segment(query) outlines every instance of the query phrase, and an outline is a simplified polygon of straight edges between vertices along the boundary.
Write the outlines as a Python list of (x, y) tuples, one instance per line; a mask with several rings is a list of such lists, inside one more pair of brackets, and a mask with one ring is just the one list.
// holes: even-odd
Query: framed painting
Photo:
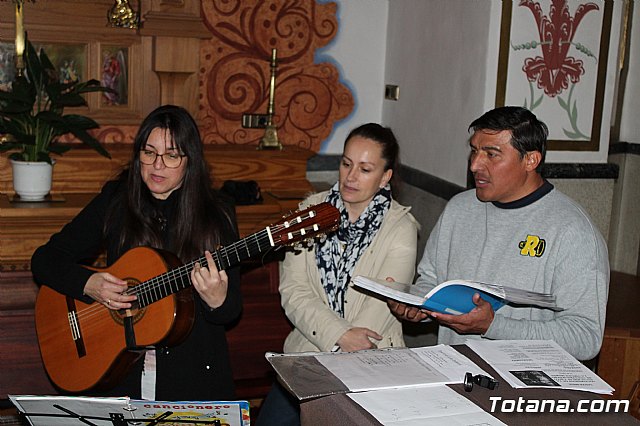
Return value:
[(129, 77), (129, 50), (128, 46), (118, 46), (102, 45), (100, 57), (101, 69), (101, 75), (100, 79), (103, 86), (111, 88), (114, 92), (112, 93), (103, 93), (101, 100), (101, 107), (118, 106), (128, 105), (129, 89), (128, 85)]
[(10, 90), (12, 81), (15, 79), (15, 47), (14, 43), (0, 42), (0, 90)]
[(47, 44), (34, 42), (34, 47), (38, 53), (42, 48), (56, 69), (61, 83), (67, 83), (77, 81), (86, 81), (88, 73), (87, 64), (87, 45), (83, 44)]
[(612, 0), (540, 0), (503, 0), (496, 98), (496, 106), (516, 105), (528, 108), (549, 126), (548, 150), (599, 151), (603, 124), (608, 127), (608, 123), (602, 123), (606, 73), (613, 8)]

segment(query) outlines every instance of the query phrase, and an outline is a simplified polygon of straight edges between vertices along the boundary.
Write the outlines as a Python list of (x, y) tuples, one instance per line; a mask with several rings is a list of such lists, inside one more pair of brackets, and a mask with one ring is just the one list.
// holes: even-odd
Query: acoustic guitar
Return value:
[[(131, 309), (115, 311), (97, 303), (87, 304), (59, 293), (47, 286), (42, 286), (36, 299), (35, 312), (36, 330), (43, 362), (50, 379), (59, 389), (72, 393), (111, 388), (119, 382), (145, 350), (155, 347), (173, 346), (184, 340), (190, 332), (195, 314), (191, 286), (190, 274), (196, 263), (207, 264), (204, 256), (182, 266), (175, 256), (167, 252), (146, 247), (137, 247), (128, 251), (107, 269), (89, 268), (98, 271), (106, 271), (128, 282), (129, 286), (125, 293), (137, 295), (137, 299)], [(219, 270), (225, 270), (255, 255), (266, 252), (277, 246), (290, 245), (336, 229), (339, 223), (339, 211), (326, 201), (290, 215), (279, 222), (211, 253)]]

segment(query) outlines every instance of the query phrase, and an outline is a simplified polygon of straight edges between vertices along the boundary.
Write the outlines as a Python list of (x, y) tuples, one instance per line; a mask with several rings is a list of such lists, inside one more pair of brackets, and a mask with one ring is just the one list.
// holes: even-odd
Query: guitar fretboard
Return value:
[[(137, 296), (138, 307), (142, 308), (188, 287), (192, 284), (190, 274), (196, 263), (203, 265), (207, 264), (206, 256), (203, 256), (144, 282), (130, 289), (130, 293)], [(269, 226), (228, 246), (212, 251), (212, 256), (218, 270), (225, 270), (240, 263), (244, 260), (270, 249), (273, 245)]]

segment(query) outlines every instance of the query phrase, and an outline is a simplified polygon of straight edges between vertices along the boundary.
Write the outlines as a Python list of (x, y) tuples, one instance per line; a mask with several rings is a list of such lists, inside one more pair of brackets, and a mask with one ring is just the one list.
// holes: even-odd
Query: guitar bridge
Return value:
[(80, 324), (78, 320), (78, 316), (75, 301), (72, 297), (66, 296), (67, 312), (69, 325), (71, 332), (76, 348), (77, 353), (79, 358), (86, 356), (86, 349), (82, 335), (82, 332), (80, 328)]

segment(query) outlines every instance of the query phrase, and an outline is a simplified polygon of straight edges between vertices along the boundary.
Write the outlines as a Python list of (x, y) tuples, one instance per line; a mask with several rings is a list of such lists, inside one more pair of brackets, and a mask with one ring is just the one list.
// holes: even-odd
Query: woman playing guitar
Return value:
[[(224, 326), (238, 318), (242, 307), (237, 267), (218, 271), (210, 250), (238, 239), (233, 208), (212, 189), (209, 170), (204, 158), (202, 144), (196, 124), (187, 111), (180, 107), (167, 105), (157, 108), (144, 119), (134, 140), (131, 162), (116, 180), (107, 183), (99, 194), (67, 225), (33, 254), (32, 271), (37, 281), (68, 297), (63, 305), (80, 318), (68, 359), (56, 355), (46, 369), (56, 384), (66, 391), (171, 401), (180, 400), (229, 400), (235, 397)], [(194, 263), (182, 279), (189, 285), (174, 296), (167, 306), (170, 332), (153, 330), (160, 338), (149, 337), (145, 328), (164, 327), (163, 320), (154, 318), (149, 307), (144, 310), (138, 296), (128, 289), (163, 272), (163, 263), (172, 267), (198, 257), (204, 253), (205, 257)], [(113, 271), (98, 271), (82, 266), (106, 250), (106, 265), (119, 264)], [(84, 383), (76, 386), (75, 378), (83, 368), (92, 373), (97, 370), (95, 384), (86, 392)], [(38, 333), (45, 364), (51, 346), (64, 344), (62, 338), (43, 339), (39, 328)], [(157, 271), (147, 265), (147, 254), (155, 255), (161, 268)], [(36, 321), (47, 326), (45, 306), (37, 310)], [(99, 358), (117, 345), (112, 357), (118, 361), (104, 363)], [(141, 245), (164, 250), (138, 251)], [(72, 357), (76, 358), (78, 368), (71, 367)], [(96, 346), (112, 340), (101, 350)], [(176, 259), (163, 251), (176, 254)], [(76, 304), (87, 307), (78, 310)], [(146, 350), (152, 344), (156, 349)]]

